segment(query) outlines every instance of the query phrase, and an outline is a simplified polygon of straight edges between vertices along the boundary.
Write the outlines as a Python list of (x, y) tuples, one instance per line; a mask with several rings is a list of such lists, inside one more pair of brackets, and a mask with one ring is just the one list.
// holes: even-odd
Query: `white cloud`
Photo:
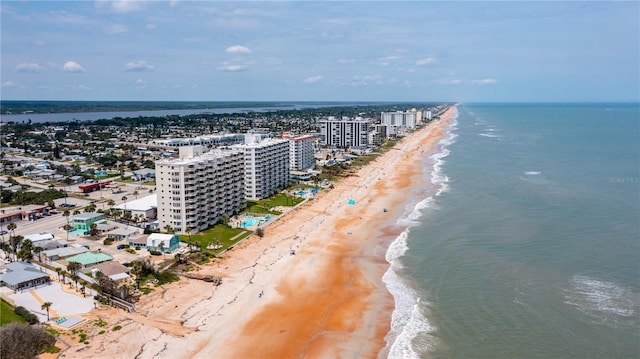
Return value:
[(109, 26), (106, 31), (109, 34), (114, 34), (125, 33), (129, 31), (128, 27), (124, 25), (120, 24), (114, 24), (110, 26)]
[(227, 64), (229, 65), (224, 65), (220, 67), (217, 68), (220, 70), (226, 72), (237, 72), (246, 71), (250, 68), (246, 65), (238, 64)]
[(226, 51), (227, 53), (238, 54), (251, 54), (251, 50), (247, 47), (239, 45), (235, 45), (227, 48)]
[(157, 28), (158, 27), (154, 24), (147, 24), (146, 23), (145, 28), (149, 30), (153, 30)]
[(381, 65), (382, 66), (387, 66), (396, 61), (397, 60), (401, 59), (401, 57), (399, 56), (388, 56), (380, 58), (379, 58), (376, 60), (377, 64)]
[(96, 0), (96, 7), (99, 9), (103, 9), (107, 11), (118, 13), (122, 14), (141, 10), (146, 6), (146, 1), (142, 0)]
[(342, 64), (351, 64), (356, 62), (356, 60), (354, 59), (341, 59), (337, 60), (337, 63)]
[(81, 65), (74, 61), (69, 61), (64, 64), (63, 69), (64, 72), (77, 73), (82, 73), (87, 71), (81, 66)]
[(149, 64), (145, 61), (139, 60), (135, 61), (133, 61), (126, 64), (126, 66), (125, 71), (134, 72), (140, 72), (151, 71), (155, 68), (154, 66)]
[(417, 60), (416, 63), (417, 66), (425, 66), (433, 64), (435, 64), (437, 61), (435, 57), (430, 56), (428, 57), (427, 57)]
[(384, 81), (382, 80), (382, 76), (378, 75), (362, 75), (364, 76), (357, 75), (359, 76), (354, 76), (353, 75), (352, 80), (349, 84), (349, 85), (354, 86), (358, 86), (379, 85), (383, 85)]
[(322, 80), (322, 76), (318, 76), (320, 75), (316, 76), (312, 76), (307, 78), (302, 81), (305, 83), (314, 83), (319, 81)]
[(43, 66), (37, 63), (24, 63), (17, 65), (16, 68), (15, 68), (17, 72), (26, 73), (37, 73), (45, 69), (44, 68)]
[(16, 84), (11, 81), (4, 81), (6, 82), (2, 83), (2, 87), (13, 87), (17, 86)]
[(457, 85), (462, 84), (462, 80), (458, 79), (441, 79), (432, 81), (434, 83), (440, 85)]
[(147, 84), (145, 83), (147, 82), (142, 79), (137, 79), (136, 82), (136, 84), (141, 85)]
[(476, 80), (472, 80), (471, 82), (472, 84), (483, 85), (490, 84), (494, 84), (498, 81), (492, 78), (483, 78), (485, 79)]

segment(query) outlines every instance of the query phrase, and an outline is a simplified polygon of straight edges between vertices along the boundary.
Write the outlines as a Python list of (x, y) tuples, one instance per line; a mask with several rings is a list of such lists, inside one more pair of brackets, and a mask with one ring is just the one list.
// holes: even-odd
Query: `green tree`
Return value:
[[(21, 260), (29, 262), (32, 260), (33, 256), (32, 249), (33, 251), (33, 245), (31, 240), (27, 239), (23, 239), (21, 245), (20, 244), (20, 249), (17, 254), (17, 257)], [(20, 236), (15, 236), (18, 237), (22, 237)]]
[(97, 225), (96, 223), (92, 223), (90, 226), (89, 236), (96, 236), (100, 233), (99, 232), (97, 228)]

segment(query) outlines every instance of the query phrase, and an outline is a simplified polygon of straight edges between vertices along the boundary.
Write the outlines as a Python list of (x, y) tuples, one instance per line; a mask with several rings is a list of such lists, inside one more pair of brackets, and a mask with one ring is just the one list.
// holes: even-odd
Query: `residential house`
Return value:
[(67, 262), (77, 262), (81, 264), (83, 268), (89, 267), (100, 263), (105, 262), (112, 261), (113, 257), (107, 254), (102, 253), (88, 252), (84, 252), (86, 253), (79, 254), (72, 257), (67, 258)]
[(0, 284), (8, 287), (15, 291), (22, 290), (40, 285), (47, 284), (51, 281), (49, 275), (34, 265), (26, 262), (19, 261), (5, 264), (4, 267), (7, 271), (6, 273), (0, 275)]
[(163, 252), (167, 253), (171, 253), (179, 248), (179, 236), (176, 234), (171, 234), (151, 233), (147, 239), (146, 247), (148, 251), (154, 250)]

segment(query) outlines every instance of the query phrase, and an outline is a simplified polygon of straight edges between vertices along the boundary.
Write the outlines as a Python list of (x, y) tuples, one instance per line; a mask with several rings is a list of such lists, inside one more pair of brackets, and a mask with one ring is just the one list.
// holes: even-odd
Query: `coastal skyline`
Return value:
[(640, 97), (640, 3), (634, 2), (251, 2), (193, 1), (64, 1), (44, 2), (3, 1), (0, 7), (2, 41), (1, 62), (1, 100), (282, 101), (443, 101), (476, 102), (638, 101)]

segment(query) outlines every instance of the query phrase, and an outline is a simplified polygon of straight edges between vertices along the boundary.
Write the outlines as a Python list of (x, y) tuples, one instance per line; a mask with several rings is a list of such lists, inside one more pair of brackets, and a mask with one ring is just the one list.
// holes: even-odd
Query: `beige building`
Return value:
[(245, 135), (245, 144), (231, 147), (241, 151), (244, 155), (244, 179), (245, 197), (252, 200), (267, 198), (279, 189), (283, 189), (288, 186), (290, 179), (290, 147), (288, 140), (276, 139), (263, 139), (258, 136)]
[(238, 212), (246, 206), (244, 187), (244, 159), (243, 152), (237, 150), (215, 150), (204, 153), (201, 146), (180, 147), (180, 155), (178, 159), (156, 161), (156, 188), (158, 219), (160, 230), (164, 230), (168, 226), (178, 233), (187, 233), (189, 229), (193, 231), (203, 230), (211, 227), (221, 221), (225, 216), (230, 217)]

